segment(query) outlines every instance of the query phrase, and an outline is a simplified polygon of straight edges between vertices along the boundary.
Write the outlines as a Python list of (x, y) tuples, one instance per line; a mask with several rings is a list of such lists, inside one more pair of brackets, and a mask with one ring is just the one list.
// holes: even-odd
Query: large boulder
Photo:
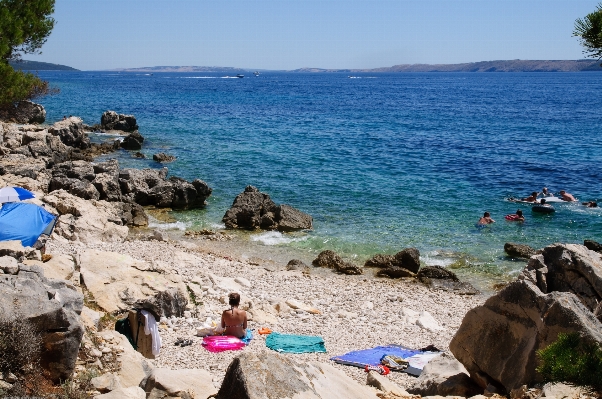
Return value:
[(82, 120), (77, 117), (71, 117), (57, 122), (48, 129), (49, 133), (60, 138), (62, 143), (68, 146), (80, 149), (86, 149), (90, 147), (90, 140), (85, 132)]
[(465, 367), (459, 362), (449, 353), (444, 353), (430, 361), (425, 365), (419, 377), (407, 390), (409, 393), (424, 396), (459, 396), (468, 398), (478, 394), (482, 394), (483, 390), (471, 380)]
[(166, 153), (161, 152), (159, 153), (153, 154), (153, 160), (160, 163), (167, 163), (172, 162), (176, 160), (176, 156), (166, 154)]
[(31, 123), (35, 123), (37, 124), (44, 123), (46, 115), (44, 107), (38, 104), (26, 100), (18, 102), (16, 105), (11, 105), (0, 108), (0, 119), (22, 124)]
[(288, 205), (277, 205), (273, 202), (268, 194), (262, 193), (255, 187), (251, 186), (247, 186), (244, 191), (236, 197), (231, 207), (225, 214), (222, 220), (225, 224), (227, 228), (252, 230), (258, 229), (283, 231), (287, 232), (312, 228), (312, 217)]
[(0, 313), (5, 320), (13, 320), (17, 318), (29, 322), (42, 337), (41, 365), (45, 373), (54, 381), (70, 378), (74, 370), (84, 329), (79, 317), (83, 306), (83, 296), (76, 291), (74, 287), (65, 281), (45, 278), (43, 269), (36, 265), (20, 265), (18, 273), (14, 275), (0, 274)]
[(181, 317), (188, 303), (186, 287), (183, 283), (180, 276), (173, 274), (164, 274), (153, 271), (153, 267), (146, 262), (137, 260), (127, 255), (88, 249), (80, 255), (80, 269), (81, 277), (88, 290), (92, 294), (97, 305), (107, 312), (125, 311), (135, 306), (152, 309), (157, 315), (169, 317), (173, 315)]
[(529, 258), (536, 253), (536, 250), (529, 246), (528, 245), (512, 243), (506, 243), (504, 246), (504, 250), (509, 257), (516, 258), (524, 258), (528, 259)]
[(351, 275), (358, 275), (363, 274), (363, 270), (359, 267), (351, 263), (345, 261), (337, 254), (333, 251), (329, 250), (325, 250), (320, 253), (317, 258), (312, 261), (312, 265), (315, 267), (331, 268), (340, 273)]
[(567, 292), (553, 292), (545, 294), (532, 282), (525, 280), (519, 280), (511, 283), (496, 295), (489, 298), (484, 304), (469, 311), (464, 318), (460, 327), (450, 343), (450, 350), (454, 355), (466, 368), (474, 381), (484, 389), (490, 384), (500, 390), (509, 392), (513, 389), (540, 380), (540, 376), (535, 372), (538, 361), (536, 352), (556, 341), (559, 333), (579, 333), (586, 343), (602, 345), (602, 325), (574, 294)]
[(420, 268), (420, 254), (417, 248), (407, 248), (393, 255), (376, 254), (365, 262), (365, 267), (373, 267), (380, 268), (376, 275), (378, 276), (395, 278), (406, 277), (414, 277)]
[(101, 128), (108, 130), (118, 130), (128, 132), (132, 132), (139, 128), (138, 127), (137, 122), (135, 116), (131, 115), (118, 114), (114, 111), (108, 111), (104, 112), (101, 117)]
[(144, 141), (144, 137), (137, 131), (135, 131), (124, 138), (120, 145), (123, 148), (127, 150), (140, 150)]
[(376, 392), (372, 389), (355, 381), (329, 364), (314, 362), (301, 361), (272, 352), (263, 352), (258, 354), (250, 353), (245, 353), (235, 358), (229, 366), (221, 387), (217, 395), (217, 399), (245, 399), (278, 398), (331, 399), (360, 399), (377, 398)]
[(157, 368), (152, 371), (144, 385), (144, 389), (149, 398), (155, 398), (178, 397), (182, 399), (206, 399), (215, 395), (218, 391), (213, 384), (212, 380), (213, 378), (207, 371), (198, 369), (183, 369), (173, 370), (161, 368)]

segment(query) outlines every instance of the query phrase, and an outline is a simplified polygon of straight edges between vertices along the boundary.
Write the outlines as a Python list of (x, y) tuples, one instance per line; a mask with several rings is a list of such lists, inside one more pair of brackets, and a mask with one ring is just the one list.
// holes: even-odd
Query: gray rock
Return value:
[(385, 268), (392, 267), (395, 260), (395, 255), (376, 254), (365, 262), (364, 267)]
[(434, 289), (438, 289), (453, 292), (460, 295), (475, 295), (480, 292), (469, 283), (460, 281), (456, 275), (451, 271), (440, 266), (426, 266), (421, 268), (417, 274), (417, 278), (426, 285)]
[(108, 130), (118, 130), (128, 132), (132, 132), (138, 129), (136, 118), (132, 115), (117, 114), (115, 111), (109, 111), (104, 112), (101, 117), (101, 128)]
[(422, 372), (413, 385), (407, 388), (408, 393), (424, 396), (454, 396), (469, 397), (483, 393), (483, 389), (474, 383), (470, 378), (467, 371), (462, 364), (455, 359), (451, 354), (444, 353), (430, 361), (425, 365)]
[(419, 252), (416, 248), (407, 248), (394, 255), (390, 255), (378, 254), (369, 259), (365, 263), (365, 267), (370, 267), (381, 268), (375, 275), (382, 277), (398, 278), (407, 277), (415, 277), (415, 273), (417, 273), (420, 267)]
[(143, 389), (139, 387), (135, 386), (133, 387), (123, 388), (119, 388), (111, 392), (95, 396), (94, 395), (94, 399), (146, 399), (146, 395)]
[(225, 224), (227, 228), (244, 229), (251, 230), (257, 229), (285, 231), (286, 232), (312, 228), (312, 217), (294, 208), (287, 205), (277, 205), (273, 202), (268, 194), (262, 193), (255, 187), (251, 186), (247, 186), (244, 192), (238, 195), (235, 199), (231, 207), (225, 214), (222, 220)]
[(602, 344), (602, 325), (574, 294), (567, 292), (554, 292), (543, 294), (536, 285), (526, 280), (519, 280), (511, 283), (497, 294), (489, 298), (484, 304), (469, 311), (464, 318), (460, 327), (450, 343), (450, 350), (469, 372), (472, 379), (483, 388), (491, 385), (503, 391), (508, 391), (533, 382), (540, 378), (536, 372), (537, 358), (536, 352), (556, 341), (559, 333), (579, 333), (585, 342), (598, 345)]
[(303, 262), (301, 260), (293, 259), (288, 262), (286, 266), (286, 270), (296, 270), (303, 269), (307, 267), (307, 265)]
[(84, 161), (78, 160), (80, 161), (71, 161), (58, 164), (54, 165), (52, 171), (52, 176), (54, 177), (71, 178), (81, 180), (85, 180), (89, 182), (93, 181), (95, 178), (95, 169), (92, 163)]
[(504, 250), (507, 254), (509, 256), (513, 258), (524, 258), (528, 259), (529, 258), (536, 253), (535, 249), (534, 249), (527, 245), (512, 243), (506, 243), (504, 246)]
[(53, 177), (50, 181), (48, 190), (50, 192), (60, 190), (64, 190), (78, 197), (88, 200), (92, 199), (95, 200), (100, 200), (100, 194), (95, 186), (87, 180), (80, 180), (75, 178), (59, 177)]
[(44, 123), (46, 115), (44, 107), (38, 104), (26, 100), (17, 103), (16, 105), (6, 106), (0, 109), (0, 120), (4, 120), (22, 124), (35, 123)]
[(396, 265), (404, 268), (414, 273), (418, 273), (420, 266), (420, 254), (417, 248), (406, 248), (395, 255)]
[(92, 182), (92, 184), (96, 189), (99, 194), (99, 199), (103, 200), (112, 201), (121, 201), (122, 197), (121, 190), (119, 182), (118, 173), (113, 171), (112, 173), (101, 173), (97, 174)]
[(312, 261), (312, 265), (315, 267), (331, 268), (338, 272), (345, 274), (354, 275), (358, 275), (363, 274), (363, 270), (359, 267), (348, 262), (346, 262), (338, 255), (333, 251), (329, 250), (325, 250), (320, 253), (317, 258)]
[(385, 393), (391, 393), (398, 396), (406, 397), (410, 396), (408, 392), (402, 388), (401, 388), (392, 382), (387, 378), (381, 375), (374, 371), (370, 371), (367, 375), (367, 379), (366, 384), (372, 386), (381, 391)]
[(132, 133), (125, 137), (121, 143), (121, 147), (127, 150), (140, 150), (144, 141), (144, 137), (138, 132), (136, 131)]
[(402, 278), (411, 277), (416, 277), (416, 274), (405, 268), (401, 267), (392, 266), (386, 268), (380, 269), (376, 274), (377, 277)]
[(160, 163), (167, 163), (175, 161), (177, 159), (175, 156), (169, 155), (165, 153), (161, 152), (153, 155), (153, 160)]
[(81, 118), (73, 117), (68, 118), (68, 119), (57, 122), (52, 126), (48, 130), (51, 134), (58, 137), (62, 143), (68, 146), (80, 149), (86, 149), (90, 147), (90, 140), (85, 132)]
[(4, 273), (13, 275), (17, 274), (19, 270), (19, 266), (17, 261), (14, 257), (8, 256), (3, 256), (1, 257), (0, 258), (0, 268)]
[(292, 358), (283, 356), (274, 352), (263, 352), (258, 354), (250, 353), (245, 353), (235, 358), (229, 366), (221, 387), (217, 395), (217, 399), (243, 399), (278, 398), (333, 399), (337, 398), (354, 399), (360, 399), (377, 398), (376, 393), (371, 389), (358, 383), (329, 364), (314, 362), (299, 362)]
[(92, 378), (90, 382), (92, 386), (98, 391), (102, 393), (106, 393), (122, 388), (119, 377), (112, 373), (106, 373), (98, 377)]
[(17, 276), (5, 275), (0, 275), (0, 313), (8, 319), (20, 318), (29, 322), (42, 336), (42, 344), (41, 365), (53, 381), (68, 379), (72, 374), (75, 366), (84, 329), (79, 318), (83, 304), (83, 296), (76, 291), (66, 281), (47, 279), (43, 276), (43, 269), (38, 266), (22, 266)]
[(592, 240), (584, 240), (584, 246), (588, 248), (590, 250), (600, 253), (602, 253), (602, 244)]
[(22, 154), (10, 154), (0, 158), (0, 175), (11, 174), (19, 176), (28, 177), (34, 179), (38, 179), (39, 176), (46, 171), (46, 164), (45, 160), (33, 159)]
[(198, 369), (185, 369), (171, 370), (162, 368), (158, 368), (153, 370), (144, 383), (144, 389), (149, 398), (155, 399), (169, 397), (179, 397), (183, 399), (205, 399), (218, 393), (218, 391), (212, 383), (213, 377), (207, 371)]

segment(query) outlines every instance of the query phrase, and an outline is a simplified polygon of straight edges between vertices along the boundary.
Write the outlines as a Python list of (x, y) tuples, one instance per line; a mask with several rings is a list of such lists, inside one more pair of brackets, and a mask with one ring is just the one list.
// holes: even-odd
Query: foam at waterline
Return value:
[(287, 244), (293, 242), (302, 241), (307, 239), (307, 237), (287, 237), (280, 232), (274, 231), (270, 231), (259, 234), (251, 236), (251, 240), (254, 241), (263, 243), (265, 245), (274, 245)]
[(443, 257), (441, 255), (438, 251), (433, 251), (428, 253), (421, 257), (421, 260), (428, 266), (436, 266), (447, 267), (455, 262), (455, 259), (451, 258)]
[(156, 219), (149, 215), (149, 221), (148, 228), (155, 228), (161, 230), (179, 230), (184, 231), (191, 226), (191, 223), (178, 221), (166, 223), (167, 222), (162, 222)]

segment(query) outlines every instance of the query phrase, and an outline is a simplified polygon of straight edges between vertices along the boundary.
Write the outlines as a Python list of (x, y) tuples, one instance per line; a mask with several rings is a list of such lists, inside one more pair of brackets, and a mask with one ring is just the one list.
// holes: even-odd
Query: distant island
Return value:
[[(602, 71), (599, 61), (583, 59), (585, 60), (505, 60), (455, 64), (402, 64), (393, 66), (370, 69), (335, 69), (313, 68), (303, 68), (292, 70), (279, 70), (271, 72), (316, 73), (332, 72), (347, 73), (384, 73), (407, 72), (567, 72)], [(155, 66), (153, 67), (144, 67), (115, 69), (111, 71), (152, 73), (157, 72), (170, 72), (174, 73), (183, 72), (213, 72), (230, 74), (234, 75), (257, 70), (248, 68), (197, 66)], [(262, 72), (269, 72), (269, 70), (258, 70)]]
[(79, 71), (76, 69), (68, 66), (57, 64), (43, 62), (23, 60), (18, 61), (10, 61), (9, 63), (15, 70), (34, 71)]

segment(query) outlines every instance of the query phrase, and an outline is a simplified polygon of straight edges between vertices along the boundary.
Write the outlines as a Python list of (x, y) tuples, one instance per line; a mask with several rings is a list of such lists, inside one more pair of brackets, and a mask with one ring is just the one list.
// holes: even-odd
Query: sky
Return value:
[(24, 59), (62, 64), (84, 70), (99, 70), (151, 66), (216, 66), (258, 69), (288, 70), (306, 67), (321, 68), (373, 68), (416, 63), (441, 64), (514, 59), (583, 59), (582, 48), (572, 33), (575, 20), (595, 10), (598, 0), (268, 0), (57, 0), (53, 17), (57, 22), (40, 55), (25, 55)]

